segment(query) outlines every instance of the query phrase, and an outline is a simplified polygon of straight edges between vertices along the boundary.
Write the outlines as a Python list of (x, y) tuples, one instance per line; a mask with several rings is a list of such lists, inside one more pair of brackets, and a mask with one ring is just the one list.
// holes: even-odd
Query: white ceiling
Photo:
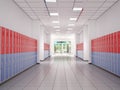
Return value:
[[(42, 25), (44, 25), (47, 31), (51, 33), (56, 32), (54, 26), (59, 25), (60, 27), (60, 32), (66, 33), (70, 33), (79, 32), (80, 28), (88, 21), (86, 20), (92, 19), (96, 19), (100, 17), (105, 11), (109, 9), (112, 5), (118, 1), (119, 0), (55, 0), (58, 1), (54, 3), (48, 2), (45, 4), (44, 0), (13, 0), (32, 20), (38, 20), (40, 21)], [(83, 9), (83, 11), (82, 12), (78, 11), (73, 11), (72, 8), (74, 7), (82, 7)], [(68, 31), (67, 28), (69, 28), (68, 24), (69, 24), (71, 23), (75, 24), (75, 25), (71, 31)], [(59, 16), (50, 16), (49, 13), (51, 12), (58, 12), (59, 14)], [(77, 19), (77, 21), (71, 21), (68, 19), (73, 17), (76, 17)], [(61, 22), (58, 24), (52, 23), (52, 21), (56, 21), (54, 20), (58, 20)]]

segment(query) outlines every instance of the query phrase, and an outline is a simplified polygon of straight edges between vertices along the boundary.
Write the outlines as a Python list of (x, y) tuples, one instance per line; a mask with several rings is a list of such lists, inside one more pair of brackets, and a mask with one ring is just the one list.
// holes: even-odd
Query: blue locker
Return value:
[(119, 61), (120, 57), (120, 54), (117, 53), (116, 57), (117, 63), (116, 68), (117, 66), (117, 75), (120, 76), (120, 59)]
[(5, 80), (5, 63), (6, 63), (5, 59), (5, 55), (3, 53), (1, 56), (1, 81), (4, 82)]
[(118, 72), (117, 68), (118, 70), (118, 62), (117, 57), (117, 53), (114, 53), (114, 62), (115, 60), (114, 71), (116, 75)]
[(11, 76), (15, 75), (14, 74), (14, 54), (11, 54)]
[(11, 65), (12, 67), (12, 62), (11, 53), (9, 56), (10, 63), (9, 68), (9, 77), (12, 77), (11, 72), (12, 74), (11, 70), (12, 72), (11, 68), (12, 69)]

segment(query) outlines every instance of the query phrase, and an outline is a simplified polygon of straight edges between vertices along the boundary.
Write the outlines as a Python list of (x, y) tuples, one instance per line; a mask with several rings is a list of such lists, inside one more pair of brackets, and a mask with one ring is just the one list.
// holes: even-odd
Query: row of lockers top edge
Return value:
[(118, 32), (109, 33), (111, 34), (104, 35), (100, 37), (98, 37), (92, 40), (93, 41), (97, 41), (95, 40), (99, 41), (103, 41), (107, 39), (108, 40), (110, 40), (114, 38), (119, 38), (120, 40), (120, 31), (116, 31)]
[[(113, 40), (111, 39), (116, 38), (120, 39), (120, 31), (116, 31), (118, 32), (115, 32), (105, 35), (98, 37), (92, 40), (91, 41), (91, 42), (96, 41), (100, 41), (98, 42), (103, 41), (107, 39), (108, 40)], [(77, 43), (77, 45), (83, 45), (83, 43)]]
[(1, 27), (0, 25), (0, 35), (3, 36), (1, 35), (6, 36), (8, 35), (10, 37), (14, 37), (19, 39), (22, 38), (20, 39), (25, 39), (33, 41), (36, 41), (37, 43), (37, 40), (30, 37), (17, 32), (4, 27)]

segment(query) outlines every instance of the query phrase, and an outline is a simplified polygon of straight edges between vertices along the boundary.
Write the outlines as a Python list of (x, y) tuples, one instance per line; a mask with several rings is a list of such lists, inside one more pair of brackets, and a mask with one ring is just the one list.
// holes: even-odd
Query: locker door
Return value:
[(118, 61), (119, 59), (118, 64), (118, 74), (120, 77), (120, 30), (118, 33), (118, 40), (117, 38), (118, 44)]
[(2, 82), (1, 79), (1, 47), (2, 41), (1, 43), (2, 39), (1, 41), (2, 37), (2, 27), (0, 27), (0, 84)]
[(6, 44), (5, 49), (6, 61), (5, 68), (6, 68), (5, 72), (6, 76), (5, 75), (6, 81), (9, 77), (9, 71), (10, 61), (9, 48), (9, 30), (7, 28), (6, 30), (5, 43)]
[(10, 42), (9, 40), (10, 53), (10, 77), (12, 77), (13, 69), (13, 33), (10, 29), (10, 38), (9, 36), (10, 40), (9, 38)]
[(1, 58), (1, 78), (2, 82), (4, 82), (6, 78), (4, 77), (6, 76), (5, 72), (6, 68), (5, 69), (6, 65), (5, 67), (6, 63), (6, 59), (5, 50), (5, 35), (6, 37), (5, 33), (5, 29), (6, 28), (2, 27), (2, 42), (1, 40), (2, 44), (1, 53), (2, 53)]

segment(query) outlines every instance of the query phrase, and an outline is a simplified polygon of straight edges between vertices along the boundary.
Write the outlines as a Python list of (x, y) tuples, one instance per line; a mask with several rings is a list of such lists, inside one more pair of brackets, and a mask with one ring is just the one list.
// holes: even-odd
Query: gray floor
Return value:
[(60, 57), (55, 57), (47, 60), (43, 62), (42, 61), (40, 65), (36, 65), (31, 68), (28, 70), (22, 73), (16, 77), (10, 80), (4, 84), (0, 86), (0, 90), (120, 90), (120, 78), (117, 77), (103, 70), (96, 67), (97, 66), (87, 64), (87, 63), (75, 58), (67, 57), (62, 57), (58, 56)]

